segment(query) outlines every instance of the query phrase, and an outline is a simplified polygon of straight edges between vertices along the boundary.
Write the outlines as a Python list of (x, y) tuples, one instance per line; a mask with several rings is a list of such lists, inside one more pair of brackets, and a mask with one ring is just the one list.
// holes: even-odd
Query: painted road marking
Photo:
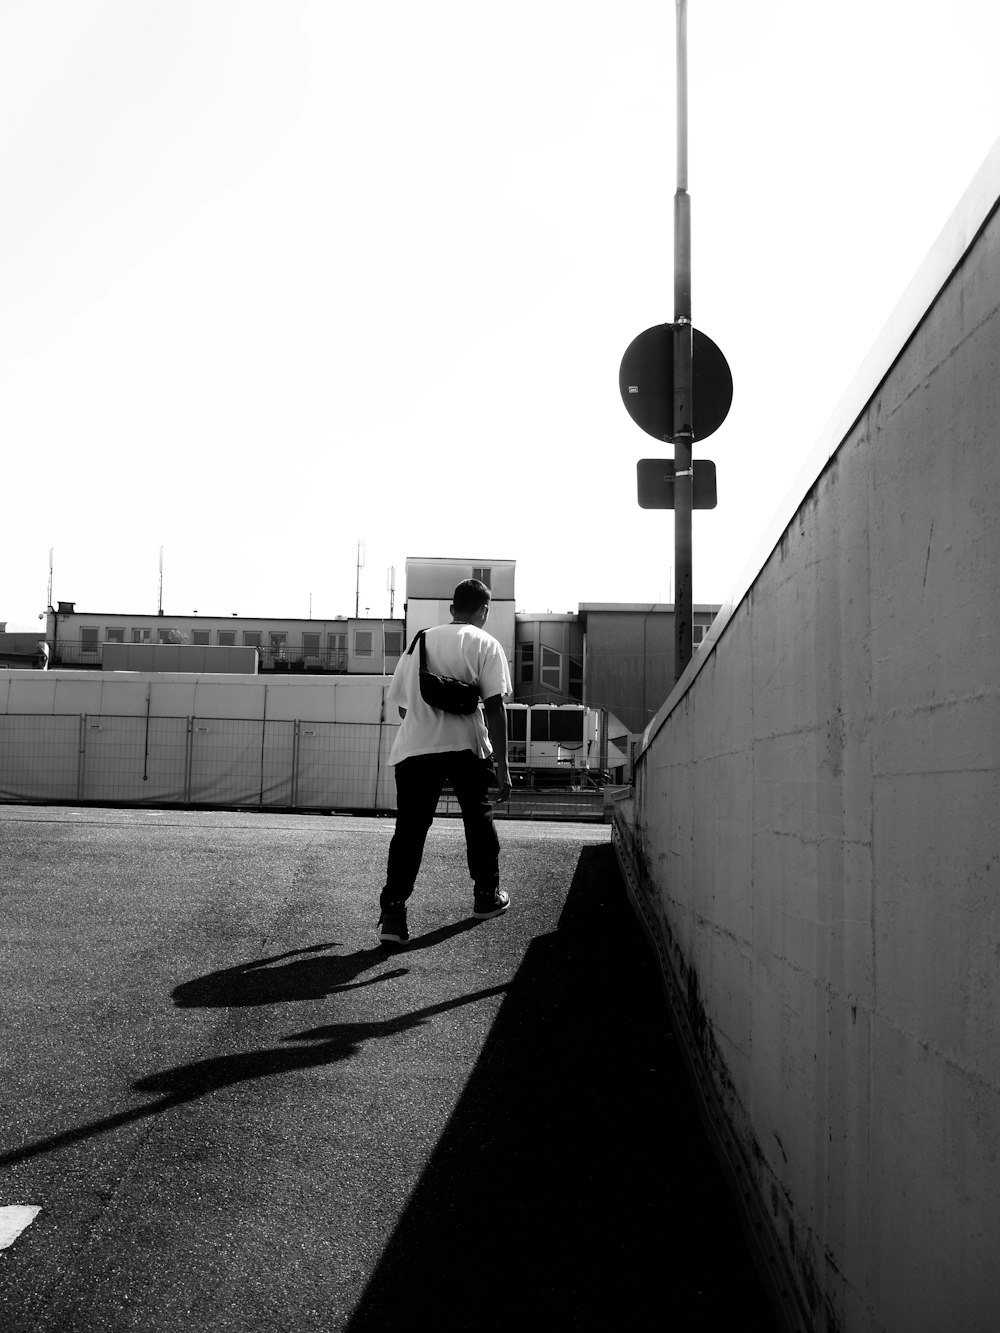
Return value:
[(8, 1205), (0, 1207), (0, 1250), (8, 1248), (37, 1216), (41, 1210), (40, 1206), (28, 1205)]

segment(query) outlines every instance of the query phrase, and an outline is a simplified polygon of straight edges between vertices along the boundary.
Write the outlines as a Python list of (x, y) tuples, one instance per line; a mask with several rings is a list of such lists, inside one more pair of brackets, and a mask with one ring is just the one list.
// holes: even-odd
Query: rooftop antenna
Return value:
[(54, 548), (49, 548), (49, 569), (47, 595), (47, 611), (53, 611), (53, 603), (52, 599), (53, 593), (53, 566)]
[(394, 618), (394, 603), (395, 581), (395, 567), (390, 567), (387, 574), (387, 588), (390, 593), (390, 619)]
[(163, 615), (162, 601), (163, 583), (163, 546), (161, 545), (159, 549), (159, 579), (158, 602), (158, 617)]
[(360, 600), (359, 594), (360, 588), (360, 573), (365, 561), (364, 544), (359, 540), (357, 544), (356, 592), (356, 597), (355, 618), (359, 618)]

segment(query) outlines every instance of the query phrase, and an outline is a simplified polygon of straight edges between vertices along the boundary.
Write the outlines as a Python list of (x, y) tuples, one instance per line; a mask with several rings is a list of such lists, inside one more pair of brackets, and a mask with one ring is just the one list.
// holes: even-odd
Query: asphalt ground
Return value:
[(0, 1254), (0, 1327), (4, 1333), (269, 1330), (524, 1329), (764, 1329), (775, 1327), (671, 1034), (656, 965), (629, 907), (605, 826), (503, 822), (502, 877), (514, 903), (504, 918), (474, 923), (461, 822), (436, 820), (410, 911), (410, 948), (391, 952), (375, 942), (376, 905), (393, 821), (375, 818), (0, 806), (0, 974), (4, 1017), (0, 1077), (0, 1210), (28, 1204), (39, 1213)]

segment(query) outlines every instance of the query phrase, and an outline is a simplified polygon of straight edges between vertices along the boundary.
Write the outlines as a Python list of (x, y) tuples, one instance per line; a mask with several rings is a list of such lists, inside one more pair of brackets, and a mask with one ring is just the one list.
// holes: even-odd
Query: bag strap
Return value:
[[(420, 672), (427, 672), (427, 660), (425, 642), (425, 638), (426, 630), (420, 630), (407, 650), (407, 655), (411, 655), (415, 646), (419, 643), (420, 653)], [(464, 684), (475, 684), (478, 690), (478, 682), (461, 682)]]
[(426, 672), (426, 652), (424, 638), (426, 631), (422, 629), (415, 637), (407, 651), (407, 655), (412, 655), (414, 647), (419, 643), (420, 651), (420, 669)]

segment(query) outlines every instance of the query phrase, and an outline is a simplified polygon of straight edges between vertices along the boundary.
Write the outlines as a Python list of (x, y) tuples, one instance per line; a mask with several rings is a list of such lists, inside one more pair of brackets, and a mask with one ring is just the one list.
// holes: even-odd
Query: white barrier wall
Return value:
[(303, 719), (332, 722), (379, 722), (389, 679), (384, 677), (302, 675), (265, 677), (255, 674), (233, 675), (156, 672), (105, 672), (60, 670), (0, 672), (0, 715), (36, 713), (146, 716), (147, 710), (160, 717), (219, 716), (234, 718)]
[(384, 677), (291, 675), (286, 677), (115, 672), (19, 671), (0, 674), (0, 800), (63, 800), (353, 809), (393, 809), (395, 804), (393, 775), (387, 760), (400, 719), (385, 717), (384, 696), (390, 682)]
[(1000, 155), (995, 152), (907, 298), (887, 349), (827, 450), (831, 455), (751, 581), (723, 612), (700, 654), (646, 734), (631, 811), (623, 805), (615, 827), (639, 902), (651, 921), (683, 1008), (696, 1061), (706, 1073), (753, 1203), (790, 1275), (789, 1316), (800, 1328), (895, 1333), (992, 1333), (1000, 1327), (1000, 416), (1000, 220), (992, 210), (1000, 190)]

